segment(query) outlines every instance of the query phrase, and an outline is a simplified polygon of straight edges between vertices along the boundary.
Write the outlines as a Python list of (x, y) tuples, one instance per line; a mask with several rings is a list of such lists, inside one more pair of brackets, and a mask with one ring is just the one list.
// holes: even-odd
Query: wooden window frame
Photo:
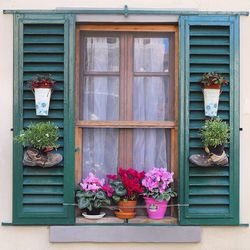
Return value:
[[(81, 174), (82, 158), (81, 154), (82, 142), (82, 128), (114, 128), (121, 129), (119, 136), (119, 142), (126, 140), (132, 141), (132, 129), (139, 128), (147, 129), (148, 128), (157, 128), (170, 129), (171, 140), (170, 153), (170, 171), (175, 172), (175, 179), (177, 179), (178, 173), (178, 154), (177, 149), (178, 141), (177, 143), (178, 133), (178, 25), (149, 25), (107, 24), (80, 24), (76, 26), (76, 57), (75, 78), (76, 82), (75, 93), (76, 98), (75, 99), (75, 145), (76, 149), (75, 162), (75, 183), (79, 183), (82, 177)], [(80, 76), (79, 72), (80, 66), (80, 32), (85, 31), (87, 35), (93, 32), (125, 32), (140, 33), (140, 36), (150, 32), (150, 35), (156, 36), (167, 32), (173, 34), (170, 38), (171, 40), (174, 36), (174, 52), (172, 58), (169, 59), (174, 61), (174, 65), (170, 64), (170, 66), (175, 68), (169, 70), (174, 73), (169, 76), (175, 78), (171, 80), (174, 82), (174, 120), (170, 121), (136, 121), (129, 120), (126, 118), (133, 116), (126, 111), (122, 110), (124, 107), (120, 105), (120, 111), (123, 115), (124, 120), (108, 121), (84, 121), (79, 119), (79, 94)], [(104, 75), (119, 76), (120, 78), (121, 89), (124, 89), (125, 82), (130, 85), (125, 88), (132, 88), (132, 82), (133, 76), (166, 76), (170, 74), (165, 72), (159, 73), (149, 73), (137, 72), (133, 74), (127, 74), (129, 79), (122, 79), (121, 75), (124, 74), (125, 67), (129, 67), (127, 65), (123, 65), (123, 60), (119, 60), (120, 66), (119, 72), (114, 72), (106, 73), (100, 72), (88, 73), (88, 75), (98, 76), (99, 75)], [(119, 155), (119, 159), (128, 166), (132, 160), (125, 154), (123, 155)], [(124, 94), (119, 97), (123, 99), (119, 102), (123, 102), (132, 104), (132, 100), (124, 100)], [(121, 50), (124, 49), (124, 41), (121, 41)], [(130, 67), (126, 72), (133, 72), (131, 64)], [(171, 216), (175, 215), (174, 209), (171, 209)], [(128, 56), (132, 57), (132, 55), (124, 55), (122, 51), (120, 53), (121, 56)], [(133, 39), (133, 36), (128, 35), (126, 39)], [(127, 42), (126, 44), (132, 44), (132, 42)], [(131, 52), (133, 50), (129, 49), (127, 50)], [(125, 152), (130, 151), (127, 148)]]

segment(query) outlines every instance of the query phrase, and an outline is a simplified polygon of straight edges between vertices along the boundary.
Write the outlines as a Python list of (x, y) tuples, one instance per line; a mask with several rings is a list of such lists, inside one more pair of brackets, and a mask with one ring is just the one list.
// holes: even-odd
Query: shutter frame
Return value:
[[(194, 111), (190, 110), (190, 104), (192, 89), (190, 89), (191, 82), (190, 79), (190, 67), (192, 63), (190, 61), (190, 29), (195, 26), (202, 26), (205, 30), (207, 26), (228, 27), (229, 31), (229, 82), (230, 80), (229, 88), (230, 98), (226, 108), (229, 108), (230, 140), (230, 149), (229, 151), (230, 161), (228, 169), (228, 180), (229, 184), (228, 192), (228, 213), (218, 213), (209, 211), (206, 213), (201, 209), (202, 203), (196, 205), (195, 214), (190, 211), (191, 204), (189, 207), (181, 207), (179, 214), (179, 223), (182, 225), (239, 225), (239, 126), (240, 128), (239, 119), (240, 119), (239, 112), (239, 16), (205, 16), (200, 16), (181, 16), (179, 20), (179, 97), (179, 185), (179, 202), (182, 204), (189, 204), (192, 196), (190, 188), (190, 179), (193, 178), (190, 165), (188, 159), (190, 150), (192, 150), (192, 145), (190, 145), (190, 132), (191, 128), (190, 123), (192, 119)], [(201, 177), (195, 177), (202, 181), (202, 174), (210, 170), (205, 168), (201, 172)], [(212, 207), (212, 204), (206, 205), (202, 205), (204, 209)], [(212, 180), (216, 175), (210, 176), (208, 180)], [(220, 169), (218, 171), (222, 176), (222, 170)], [(211, 189), (216, 188), (212, 184)], [(204, 193), (203, 198), (207, 197)], [(227, 205), (223, 204), (224, 208)], [(227, 177), (221, 177), (226, 179)]]
[[(63, 114), (63, 117), (57, 118), (53, 115), (49, 116), (49, 120), (53, 122), (56, 118), (63, 122), (63, 150), (64, 164), (62, 168), (56, 167), (52, 170), (48, 170), (47, 174), (41, 172), (42, 168), (32, 168), (35, 178), (37, 173), (39, 178), (45, 180), (44, 176), (54, 177), (62, 181), (60, 188), (64, 191), (60, 195), (59, 204), (53, 212), (53, 204), (56, 204), (56, 198), (53, 202), (47, 201), (43, 204), (41, 192), (35, 198), (34, 204), (30, 200), (33, 197), (30, 189), (27, 194), (24, 192), (24, 168), (22, 164), (23, 152), (23, 147), (17, 143), (13, 142), (13, 224), (39, 224), (43, 225), (54, 224), (74, 224), (74, 206), (67, 206), (63, 203), (74, 203), (74, 48), (75, 16), (70, 14), (15, 14), (14, 17), (14, 97), (13, 128), (13, 136), (18, 135), (24, 126), (24, 121), (27, 117), (24, 105), (24, 88), (23, 84), (24, 80), (24, 25), (35, 25), (34, 27), (41, 25), (57, 25), (63, 29), (63, 60), (59, 66), (64, 68), (61, 70), (63, 75), (63, 88), (61, 91), (63, 98), (59, 104), (61, 111), (55, 111)], [(37, 211), (34, 210), (30, 212), (24, 210), (24, 196), (27, 195), (31, 205), (35, 204)], [(48, 196), (49, 199), (53, 198), (56, 192), (59, 192), (53, 187), (57, 187), (53, 182)], [(38, 207), (43, 205), (46, 208), (41, 212)], [(46, 184), (41, 184), (41, 191)], [(52, 70), (46, 69), (53, 75)], [(44, 120), (35, 117), (35, 120)], [(41, 53), (47, 56), (43, 50)], [(34, 75), (40, 73), (35, 71)], [(40, 43), (35, 43), (35, 46), (39, 44)], [(46, 30), (44, 35), (46, 37)], [(53, 65), (47, 61), (48, 64)]]

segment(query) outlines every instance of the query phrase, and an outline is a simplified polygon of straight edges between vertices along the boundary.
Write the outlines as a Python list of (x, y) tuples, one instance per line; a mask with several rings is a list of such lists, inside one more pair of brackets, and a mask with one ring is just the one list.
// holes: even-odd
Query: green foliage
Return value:
[(34, 124), (30, 124), (26, 130), (21, 131), (20, 135), (19, 135), (14, 138), (17, 142), (22, 143), (22, 144), (25, 148), (26, 146), (34, 148), (40, 151), (41, 151), (47, 148), (57, 148), (60, 146), (57, 144), (58, 138), (58, 127), (56, 127), (53, 123), (47, 122), (41, 122)]
[(201, 128), (200, 132), (201, 140), (205, 147), (210, 146), (216, 147), (218, 145), (222, 145), (229, 142), (230, 132), (230, 131), (229, 127), (227, 123), (218, 118), (214, 118), (216, 119), (205, 120), (205, 125)]
[(209, 86), (213, 84), (224, 85), (228, 84), (228, 81), (223, 78), (224, 77), (219, 74), (214, 72), (210, 72), (208, 73), (204, 73), (202, 78), (201, 83), (205, 86)]
[(121, 200), (123, 200), (127, 193), (127, 191), (120, 180), (110, 180), (110, 184), (111, 188), (113, 188), (114, 191), (112, 195), (112, 199), (117, 203)]
[(171, 190), (173, 189), (170, 188), (166, 189), (163, 193), (159, 193), (159, 189), (157, 188), (153, 189), (152, 191), (148, 191), (148, 189), (145, 193), (144, 191), (144, 195), (147, 197), (151, 197), (159, 201), (165, 200), (168, 201), (172, 198), (177, 197), (177, 193)]
[(110, 199), (107, 197), (106, 193), (102, 190), (98, 190), (97, 192), (91, 191), (86, 191), (82, 190), (79, 186), (79, 188), (76, 192), (76, 196), (78, 204), (79, 209), (87, 209), (90, 211), (95, 208), (99, 208), (110, 205), (111, 203)]

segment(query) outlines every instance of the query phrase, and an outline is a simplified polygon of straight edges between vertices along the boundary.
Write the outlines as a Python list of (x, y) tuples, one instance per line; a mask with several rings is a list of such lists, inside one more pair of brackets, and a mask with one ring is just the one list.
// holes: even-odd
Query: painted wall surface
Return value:
[[(180, 250), (184, 249), (189, 250), (250, 250), (250, 228), (244, 227), (202, 227), (202, 239), (201, 243), (193, 244), (96, 244), (89, 243), (61, 244), (53, 244), (49, 243), (49, 232), (48, 227), (41, 226), (33, 227), (6, 227), (0, 226), (0, 250), (55, 250), (53, 249), (65, 250), (85, 249), (92, 250), (100, 249), (105, 250), (125, 249), (136, 250), (166, 249)], [(12, 132), (9, 130), (12, 128), (13, 78), (13, 44), (12, 40), (13, 22), (12, 15), (3, 15), (1, 10), (0, 17), (0, 108), (1, 117), (0, 122), (0, 222), (11, 222), (12, 206)], [(0, 0), (0, 10), (7, 9), (53, 9), (57, 7), (113, 8), (122, 8), (126, 4), (131, 8), (157, 8), (188, 9), (218, 11), (250, 11), (250, 0), (192, 0), (188, 1), (184, 0), (143, 0), (107, 0), (103, 1), (95, 0), (52, 0), (35, 1), (33, 0)], [(250, 149), (249, 145), (250, 137), (250, 84), (249, 80), (250, 60), (250, 17), (241, 17), (241, 40), (240, 44), (241, 48), (240, 56), (241, 70), (240, 68), (241, 88), (241, 126), (244, 130), (241, 132), (240, 169), (240, 219), (241, 223), (250, 223), (250, 181), (249, 161)]]

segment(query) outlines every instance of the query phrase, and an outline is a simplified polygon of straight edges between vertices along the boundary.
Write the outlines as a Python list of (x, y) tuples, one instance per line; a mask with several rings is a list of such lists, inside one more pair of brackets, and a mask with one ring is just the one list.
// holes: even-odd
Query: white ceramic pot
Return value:
[(204, 98), (204, 103), (205, 115), (210, 117), (214, 117), (217, 116), (219, 101), (220, 91), (222, 90), (218, 89), (208, 89), (204, 88), (203, 90)]
[(51, 94), (51, 89), (49, 88), (35, 88), (34, 91), (35, 97), (36, 111), (36, 115), (39, 116), (48, 116), (50, 102)]

